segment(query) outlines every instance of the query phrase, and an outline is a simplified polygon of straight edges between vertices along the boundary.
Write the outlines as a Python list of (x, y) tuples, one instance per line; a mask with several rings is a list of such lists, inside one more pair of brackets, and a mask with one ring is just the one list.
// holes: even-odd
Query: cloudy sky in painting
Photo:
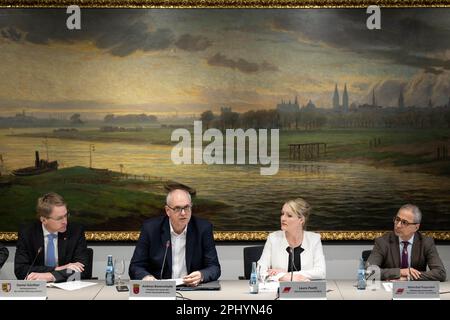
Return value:
[(427, 105), (430, 98), (435, 105), (448, 103), (450, 93), (450, 9), (422, 9), (382, 10), (382, 30), (366, 30), (366, 14), (364, 10), (347, 9), (285, 10), (187, 10), (177, 9), (155, 10), (124, 10), (82, 9), (82, 31), (70, 31), (65, 28), (66, 10), (0, 9), (0, 115), (9, 115), (22, 110), (44, 115), (79, 112), (96, 118), (108, 113), (128, 113), (143, 112), (163, 115), (199, 113), (207, 109), (218, 110), (223, 106), (229, 106), (238, 111), (273, 108), (282, 100), (293, 100), (297, 94), (301, 104), (305, 104), (311, 99), (318, 107), (329, 108), (336, 82), (341, 93), (346, 82), (351, 103), (361, 104), (371, 101), (372, 89), (376, 92), (377, 102), (385, 106), (396, 106), (400, 90), (404, 91), (406, 105)]

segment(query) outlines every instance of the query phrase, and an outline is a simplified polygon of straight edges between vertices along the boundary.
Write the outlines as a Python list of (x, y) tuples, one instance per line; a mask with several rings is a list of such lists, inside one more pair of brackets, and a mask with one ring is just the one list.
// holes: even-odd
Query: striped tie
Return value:
[(408, 250), (407, 250), (409, 243), (408, 241), (402, 241), (403, 245), (401, 260), (401, 267), (402, 269), (407, 268), (409, 267), (408, 258)]

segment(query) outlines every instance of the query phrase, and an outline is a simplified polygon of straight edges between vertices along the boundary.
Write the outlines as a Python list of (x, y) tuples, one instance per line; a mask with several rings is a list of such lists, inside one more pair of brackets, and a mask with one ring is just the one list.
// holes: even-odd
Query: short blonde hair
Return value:
[(297, 215), (298, 218), (304, 218), (305, 222), (303, 226), (304, 230), (306, 227), (306, 225), (309, 218), (310, 214), (312, 208), (308, 202), (301, 198), (295, 198), (297, 199), (290, 200), (285, 203), (290, 209), (293, 213)]
[(38, 218), (43, 217), (48, 218), (50, 215), (54, 207), (65, 206), (66, 206), (66, 204), (63, 198), (63, 197), (58, 194), (52, 192), (44, 195), (38, 199), (36, 208), (37, 216)]

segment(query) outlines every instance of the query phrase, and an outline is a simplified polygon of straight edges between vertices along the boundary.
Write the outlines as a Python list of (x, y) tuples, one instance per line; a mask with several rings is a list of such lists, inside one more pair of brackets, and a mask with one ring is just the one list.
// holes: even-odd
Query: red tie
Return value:
[(403, 245), (401, 260), (401, 267), (402, 269), (407, 268), (409, 267), (408, 260), (408, 250), (407, 250), (409, 243), (408, 241), (402, 241)]

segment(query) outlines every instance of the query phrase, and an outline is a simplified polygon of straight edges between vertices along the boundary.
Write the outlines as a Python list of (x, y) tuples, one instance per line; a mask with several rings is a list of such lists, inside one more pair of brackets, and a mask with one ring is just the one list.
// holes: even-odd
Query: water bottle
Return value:
[(249, 283), (250, 291), (251, 294), (257, 294), (259, 290), (258, 281), (257, 267), (256, 262), (252, 262), (252, 271), (251, 271)]
[(114, 275), (114, 269), (112, 255), (108, 255), (106, 271), (105, 279), (106, 283), (107, 286), (111, 286), (114, 285), (114, 280), (115, 282)]
[(365, 265), (363, 260), (361, 257), (358, 270), (357, 289), (360, 290), (365, 290), (366, 288), (366, 284), (365, 269)]

